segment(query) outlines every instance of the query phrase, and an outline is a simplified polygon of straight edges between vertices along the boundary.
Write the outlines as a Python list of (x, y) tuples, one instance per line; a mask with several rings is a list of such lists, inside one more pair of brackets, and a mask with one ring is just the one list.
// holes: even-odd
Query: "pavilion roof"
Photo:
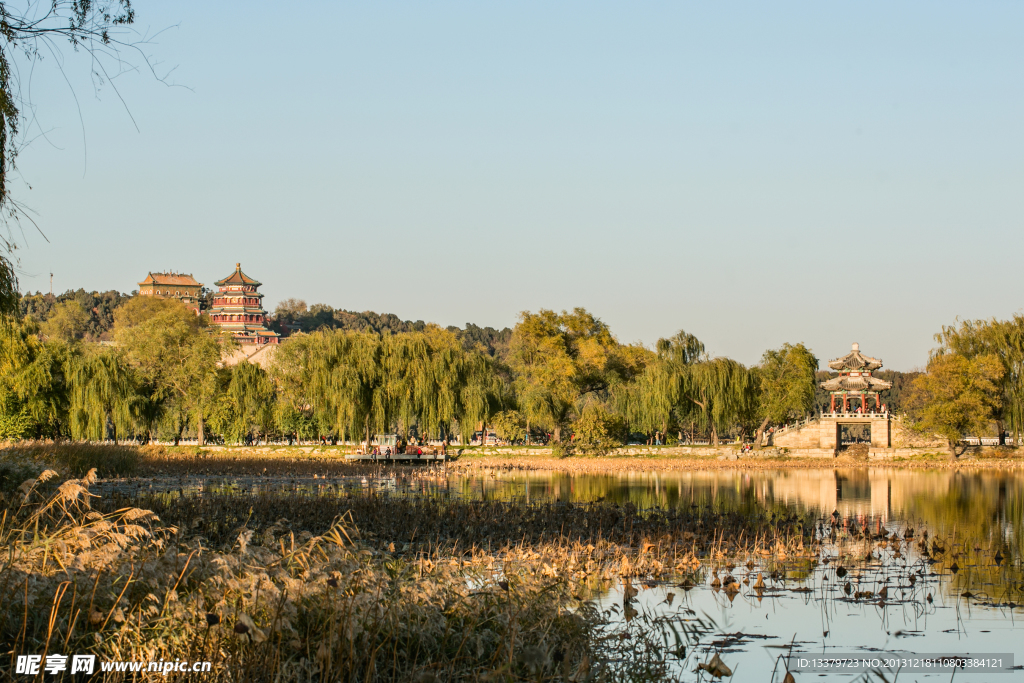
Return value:
[(880, 391), (892, 388), (892, 383), (866, 374), (857, 376), (843, 375), (822, 382), (819, 386), (828, 391)]
[(250, 285), (259, 286), (263, 283), (259, 282), (243, 273), (240, 267), (240, 263), (236, 263), (236, 270), (228, 276), (214, 283), (216, 286), (235, 285)]
[(150, 272), (144, 280), (137, 284), (142, 285), (186, 286), (201, 286), (201, 283), (197, 282), (191, 274), (184, 274), (172, 272), (167, 273), (159, 272), (156, 273)]
[(859, 343), (853, 343), (851, 352), (840, 358), (829, 361), (828, 366), (833, 370), (841, 372), (846, 371), (872, 371), (882, 367), (882, 360), (861, 354), (859, 347)]

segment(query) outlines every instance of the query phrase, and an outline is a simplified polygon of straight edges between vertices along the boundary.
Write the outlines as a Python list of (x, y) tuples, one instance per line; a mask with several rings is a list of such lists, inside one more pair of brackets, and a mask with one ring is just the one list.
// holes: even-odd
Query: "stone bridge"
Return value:
[(831, 451), (834, 455), (841, 446), (841, 431), (843, 425), (867, 425), (870, 430), (870, 449), (888, 449), (892, 447), (892, 435), (891, 414), (887, 412), (851, 413), (836, 413), (824, 413), (817, 417), (781, 428), (773, 434), (772, 443), (775, 447), (821, 451)]

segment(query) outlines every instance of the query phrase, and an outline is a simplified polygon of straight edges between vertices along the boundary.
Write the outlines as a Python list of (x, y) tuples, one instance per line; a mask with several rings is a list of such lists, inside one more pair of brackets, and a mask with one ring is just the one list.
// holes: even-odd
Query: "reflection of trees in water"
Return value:
[(813, 506), (793, 506), (775, 499), (772, 477), (743, 475), (734, 477), (732, 473), (687, 472), (676, 473), (636, 473), (575, 475), (562, 472), (533, 472), (525, 475), (477, 474), (461, 479), (457, 488), (463, 497), (474, 499), (517, 499), (535, 503), (559, 501), (584, 503), (598, 501), (622, 505), (629, 502), (641, 509), (678, 509), (692, 506), (753, 514), (786, 509), (815, 512), (820, 508)]
[(1016, 551), (1023, 549), (1024, 503), (1024, 474), (993, 471), (900, 470), (880, 468), (850, 468), (835, 470), (624, 472), (616, 474), (575, 474), (537, 471), (524, 475), (482, 473), (463, 478), (456, 487), (464, 498), (526, 499), (535, 501), (634, 503), (638, 508), (679, 508), (694, 505), (750, 513), (788, 509), (827, 517), (838, 506), (843, 514), (878, 517), (883, 521), (905, 519), (942, 533), (956, 533), (993, 543), (1000, 539)]
[(932, 533), (949, 534), (988, 546), (1004, 545), (1013, 551), (1013, 557), (1020, 557), (1024, 544), (1022, 525), (1024, 521), (1024, 492), (1020, 475), (992, 472), (976, 472), (953, 473), (947, 490), (934, 492), (920, 491), (906, 500), (902, 513), (906, 518), (923, 522)]

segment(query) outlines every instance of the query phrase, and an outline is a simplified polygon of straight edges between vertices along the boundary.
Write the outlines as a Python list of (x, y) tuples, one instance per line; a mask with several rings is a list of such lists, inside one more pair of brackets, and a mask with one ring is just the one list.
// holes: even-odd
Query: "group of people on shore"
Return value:
[[(367, 454), (375, 458), (382, 458), (388, 460), (397, 455), (414, 455), (418, 456), (427, 455), (438, 455), (447, 456), (447, 443), (443, 443), (440, 447), (427, 451), (421, 446), (410, 444), (399, 443), (393, 447), (387, 446), (374, 445), (370, 447)], [(357, 453), (362, 454), (364, 449), (360, 448)]]

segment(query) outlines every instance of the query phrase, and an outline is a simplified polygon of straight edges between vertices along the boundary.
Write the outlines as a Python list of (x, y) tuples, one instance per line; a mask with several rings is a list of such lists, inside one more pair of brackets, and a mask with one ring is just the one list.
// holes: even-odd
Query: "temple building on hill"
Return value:
[(139, 296), (153, 296), (159, 298), (173, 298), (177, 299), (193, 310), (197, 316), (200, 312), (200, 296), (203, 285), (195, 280), (191, 274), (184, 274), (172, 272), (150, 272), (144, 280), (139, 283)]
[[(891, 383), (872, 376), (871, 372), (882, 367), (882, 360), (860, 354), (859, 343), (853, 343), (851, 352), (840, 358), (828, 362), (828, 366), (833, 370), (840, 373), (838, 377), (822, 382), (820, 386), (831, 393), (831, 413), (837, 413), (836, 398), (840, 399), (841, 413), (850, 413), (850, 398), (859, 399), (858, 413), (882, 412), (878, 392), (893, 388)], [(870, 397), (874, 397), (874, 406), (870, 405)]]
[(220, 290), (214, 294), (213, 306), (210, 312), (210, 322), (228, 332), (241, 344), (259, 345), (280, 343), (280, 335), (266, 328), (266, 312), (262, 306), (263, 295), (256, 290), (263, 284), (241, 272), (240, 264), (236, 263), (235, 271), (215, 284)]

